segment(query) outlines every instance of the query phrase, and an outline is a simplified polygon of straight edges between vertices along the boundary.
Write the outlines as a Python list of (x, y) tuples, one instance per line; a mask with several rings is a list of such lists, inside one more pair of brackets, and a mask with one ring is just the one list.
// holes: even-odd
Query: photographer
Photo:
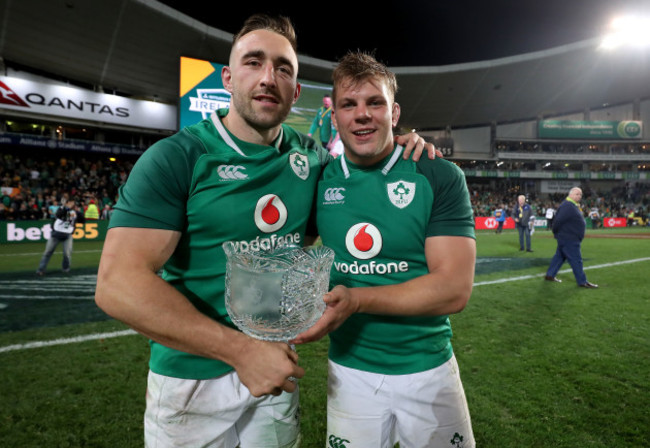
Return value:
[(67, 274), (70, 270), (73, 241), (73, 234), (76, 222), (85, 222), (82, 212), (75, 210), (75, 204), (74, 200), (67, 200), (64, 205), (57, 209), (54, 222), (53, 222), (51, 235), (46, 244), (45, 250), (35, 275), (43, 276), (50, 259), (58, 244), (62, 243), (63, 250), (62, 271)]

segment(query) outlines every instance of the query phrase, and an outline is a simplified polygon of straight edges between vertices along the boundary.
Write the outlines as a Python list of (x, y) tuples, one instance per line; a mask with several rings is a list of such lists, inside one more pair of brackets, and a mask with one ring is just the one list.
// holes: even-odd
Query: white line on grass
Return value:
[[(2, 347), (0, 347), (0, 353), (35, 348), (83, 342), (91, 340), (104, 339), (123, 336), (139, 334), (132, 330), (125, 330), (109, 333), (93, 334), (71, 338), (56, 339), (49, 341), (39, 341), (22, 344), (18, 344)], [(502, 283), (529, 279), (543, 276), (546, 274), (535, 274), (533, 275), (528, 275), (474, 283), (474, 286), (478, 286)], [(650, 261), (650, 257), (641, 258), (585, 267), (584, 270), (598, 269), (615, 266), (646, 261)], [(571, 269), (566, 269), (559, 272), (564, 273), (571, 272)]]
[[(513, 277), (481, 282), (477, 282), (472, 286), (479, 286), (486, 285), (503, 283), (515, 281), (526, 280), (539, 277), (542, 277), (546, 275), (544, 272), (540, 274), (536, 274)], [(633, 263), (646, 261), (650, 261), (650, 257), (644, 257), (646, 258), (641, 258), (610, 263), (585, 267), (584, 266), (584, 270), (598, 269), (620, 265)], [(558, 272), (562, 273), (568, 273), (573, 271), (570, 269), (565, 269)]]
[(49, 346), (63, 345), (88, 341), (92, 340), (113, 338), (123, 336), (139, 334), (133, 330), (125, 330), (116, 332), (93, 334), (68, 338), (64, 338), (47, 341), (37, 341), (29, 343), (11, 345), (3, 347), (0, 347), (0, 353), (26, 349), (46, 347)]

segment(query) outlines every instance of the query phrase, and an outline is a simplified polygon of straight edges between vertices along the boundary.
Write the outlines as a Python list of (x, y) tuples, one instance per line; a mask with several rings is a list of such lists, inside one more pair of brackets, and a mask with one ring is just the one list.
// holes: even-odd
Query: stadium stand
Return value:
[[(646, 50), (633, 49), (603, 50), (598, 39), (592, 39), (546, 50), (494, 60), (473, 62), (444, 67), (400, 67), (395, 70), (400, 86), (397, 99), (402, 106), (401, 126), (416, 130), (444, 150), (445, 157), (461, 166), (475, 195), (475, 215), (486, 216), (503, 200), (510, 208), (517, 194), (526, 194), (539, 210), (559, 201), (572, 185), (580, 185), (585, 192), (585, 209), (598, 206), (601, 216), (628, 217), (632, 211), (638, 224), (646, 222), (639, 217), (647, 215), (650, 167), (650, 56)], [(205, 25), (155, 1), (124, 1), (125, 14), (116, 14), (112, 0), (97, 0), (89, 9), (40, 0), (29, 2), (10, 2), (5, 9), (7, 26), (0, 44), (0, 81), (46, 79), (48, 83), (82, 88), (94, 93), (132, 99), (151, 105), (165, 104), (176, 110), (178, 99), (178, 68), (179, 54), (224, 63), (228, 60), (231, 35)], [(3, 189), (20, 188), (26, 204), (43, 202), (38, 195), (59, 197), (67, 192), (83, 203), (89, 189), (104, 206), (104, 196), (115, 202), (115, 173), (108, 170), (128, 172), (128, 166), (149, 144), (175, 131), (152, 123), (149, 114), (143, 123), (136, 123), (133, 115), (124, 126), (106, 123), (107, 113), (98, 118), (84, 119), (30, 112), (29, 108), (8, 107), (8, 102), (0, 101), (0, 149), (4, 155), (16, 157), (27, 170), (33, 146), (15, 143), (27, 132), (46, 144), (82, 141), (123, 145), (127, 150), (114, 163), (87, 150), (64, 155), (62, 150), (47, 151), (49, 162), (38, 159), (37, 168), (55, 185), (45, 185), (43, 178), (31, 180), (21, 166), (3, 159)], [(301, 77), (318, 82), (330, 82), (332, 62), (301, 55)], [(558, 127), (562, 123), (588, 126), (623, 125), (624, 134), (549, 133), (545, 125)], [(61, 157), (87, 173), (70, 177), (60, 165)], [(65, 106), (38, 93), (29, 105)], [(52, 45), (35, 45), (36, 34), (31, 31), (36, 25)], [(31, 211), (14, 202), (10, 215), (23, 216)], [(162, 29), (175, 38), (173, 43), (166, 39), (150, 39)], [(107, 105), (95, 105), (96, 111), (119, 115)], [(120, 29), (119, 33), (96, 34), (98, 29)], [(89, 176), (93, 163), (101, 174)], [(196, 41), (206, 43), (197, 50)], [(7, 204), (0, 215), (7, 216)]]

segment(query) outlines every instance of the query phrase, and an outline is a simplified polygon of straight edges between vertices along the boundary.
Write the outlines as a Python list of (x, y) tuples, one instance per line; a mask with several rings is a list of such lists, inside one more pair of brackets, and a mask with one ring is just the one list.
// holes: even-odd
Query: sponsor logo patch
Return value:
[(259, 199), (256, 205), (254, 215), (255, 223), (260, 230), (266, 233), (270, 233), (275, 232), (285, 225), (287, 218), (287, 208), (279, 196), (272, 194), (267, 194)]
[(335, 187), (333, 188), (329, 188), (325, 190), (323, 199), (324, 199), (323, 204), (340, 204), (344, 203), (345, 195), (344, 197), (345, 188), (339, 187)]
[(330, 436), (329, 434), (328, 442), (329, 448), (347, 448), (346, 444), (350, 443), (350, 441), (346, 439), (341, 438), (331, 434)]
[(380, 232), (375, 226), (369, 223), (358, 223), (351, 227), (347, 232), (345, 242), (349, 253), (358, 259), (365, 260), (375, 257), (381, 251), (383, 240)]
[(236, 165), (220, 165), (217, 169), (217, 173), (222, 180), (241, 180), (248, 179), (248, 176), (245, 172), (245, 167)]

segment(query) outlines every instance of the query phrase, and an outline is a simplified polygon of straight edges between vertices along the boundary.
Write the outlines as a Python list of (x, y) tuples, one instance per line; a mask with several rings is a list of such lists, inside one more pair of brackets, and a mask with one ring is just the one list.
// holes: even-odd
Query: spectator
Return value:
[(85, 218), (88, 220), (98, 220), (100, 217), (100, 213), (94, 199), (90, 199), (85, 209)]
[(553, 219), (554, 219), (556, 211), (553, 205), (553, 203), (552, 203), (546, 208), (545, 215), (547, 222), (547, 228), (548, 230), (552, 230)]
[(101, 212), (100, 219), (105, 220), (110, 220), (113, 211), (110, 203), (106, 203), (103, 208)]
[(70, 271), (72, 251), (73, 247), (73, 234), (76, 222), (83, 222), (83, 215), (79, 213), (75, 209), (75, 204), (73, 200), (68, 200), (64, 206), (60, 207), (57, 211), (56, 217), (52, 226), (51, 234), (46, 244), (46, 247), (36, 272), (37, 276), (43, 276), (45, 272), (50, 259), (57, 246), (61, 243), (63, 248), (62, 272), (67, 273)]
[(507, 212), (506, 214), (506, 209), (504, 204), (501, 204), (499, 208), (494, 211), (494, 216), (497, 222), (498, 226), (496, 232), (498, 234), (502, 233), (503, 228), (506, 218)]
[(320, 140), (323, 148), (330, 150), (333, 149), (330, 145), (334, 142), (334, 138), (336, 135), (336, 130), (332, 123), (332, 118), (331, 114), (332, 110), (332, 101), (330, 95), (326, 94), (323, 98), (323, 106), (318, 109), (312, 123), (309, 131), (307, 135), (311, 137), (315, 135), (318, 130)]
[[(520, 251), (533, 252), (531, 248), (531, 238), (529, 224), (529, 220), (532, 214), (532, 209), (528, 203), (527, 205), (525, 195), (519, 195), (512, 216), (515, 221), (519, 236)], [(524, 244), (524, 239), (525, 241), (525, 247)]]
[(600, 221), (600, 214), (597, 207), (592, 207), (588, 215), (591, 221), (592, 227), (592, 229), (597, 229)]
[(557, 249), (555, 254), (551, 261), (545, 277), (545, 281), (562, 282), (556, 276), (564, 262), (568, 261), (571, 267), (578, 286), (586, 288), (597, 288), (598, 285), (588, 282), (584, 272), (581, 251), (581, 242), (584, 237), (586, 224), (580, 207), (580, 203), (582, 196), (582, 190), (577, 187), (573, 187), (570, 191), (566, 199), (558, 208), (557, 215), (553, 227), (553, 232), (557, 242)]

